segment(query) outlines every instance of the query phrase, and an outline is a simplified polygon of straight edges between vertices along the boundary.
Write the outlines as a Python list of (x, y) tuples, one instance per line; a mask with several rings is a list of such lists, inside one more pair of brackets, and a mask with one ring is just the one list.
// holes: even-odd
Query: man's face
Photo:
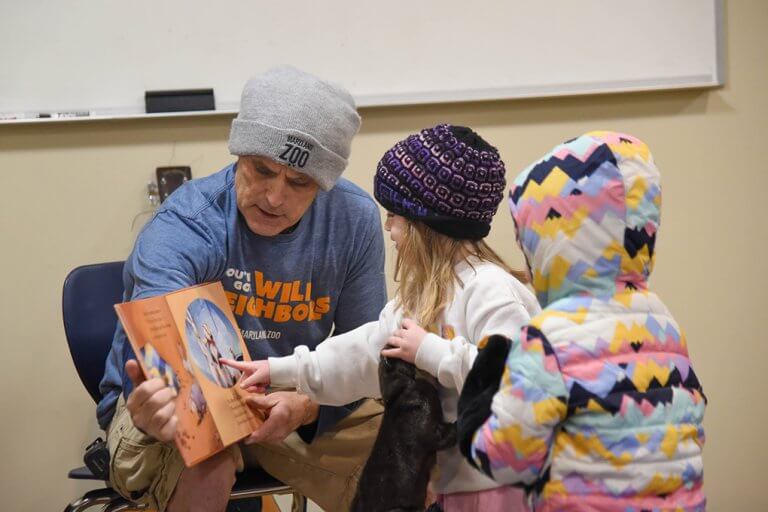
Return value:
[(239, 156), (237, 164), (235, 186), (238, 209), (243, 216), (250, 230), (259, 235), (266, 236), (274, 236), (297, 223), (309, 207), (317, 194), (319, 186), (312, 178), (267, 158), (256, 156)]

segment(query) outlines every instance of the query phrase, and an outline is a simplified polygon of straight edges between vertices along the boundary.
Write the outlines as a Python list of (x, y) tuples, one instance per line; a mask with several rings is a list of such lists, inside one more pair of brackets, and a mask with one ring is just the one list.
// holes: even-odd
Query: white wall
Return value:
[[(650, 145), (663, 176), (664, 198), (657, 267), (650, 284), (660, 293), (687, 332), (694, 364), (710, 401), (706, 415), (705, 484), (712, 511), (768, 511), (764, 464), (768, 458), (765, 399), (766, 345), (763, 338), (767, 282), (764, 265), (768, 236), (763, 208), (768, 182), (763, 156), (768, 125), (768, 2), (743, 0), (728, 2), (728, 86), (721, 90), (644, 93), (575, 98), (370, 109), (362, 109), (363, 129), (355, 143), (348, 176), (369, 190), (376, 161), (394, 141), (419, 128), (442, 121), (471, 125), (501, 149), (510, 177), (561, 140), (594, 128), (622, 130), (641, 137)], [(0, 378), (0, 433), (0, 509), (18, 511), (59, 510), (84, 487), (66, 480), (66, 470), (80, 462), (83, 447), (97, 434), (92, 402), (78, 381), (66, 349), (60, 315), (61, 284), (68, 270), (83, 263), (121, 259), (129, 252), (136, 231), (130, 229), (132, 218), (146, 206), (143, 189), (158, 165), (191, 165), (196, 177), (212, 172), (230, 161), (225, 145), (229, 119), (224, 118), (56, 124), (41, 126), (0, 126), (0, 217), (2, 281), (0, 288), (0, 340), (3, 350)], [(500, 211), (489, 241), (513, 262), (520, 262), (508, 213)]]

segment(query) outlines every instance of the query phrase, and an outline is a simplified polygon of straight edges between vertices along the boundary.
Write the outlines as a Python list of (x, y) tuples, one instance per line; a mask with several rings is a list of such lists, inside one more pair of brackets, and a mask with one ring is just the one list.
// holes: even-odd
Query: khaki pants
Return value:
[[(355, 493), (360, 473), (373, 445), (380, 425), (383, 408), (374, 400), (365, 400), (360, 407), (330, 430), (317, 437), (308, 445), (294, 432), (280, 444), (235, 445), (228, 448), (235, 459), (239, 469), (258, 466), (316, 503), (326, 511), (347, 511)], [(136, 429), (121, 397), (107, 435), (111, 459), (110, 484), (123, 496), (161, 511), (165, 510), (185, 465), (174, 444), (157, 442)]]

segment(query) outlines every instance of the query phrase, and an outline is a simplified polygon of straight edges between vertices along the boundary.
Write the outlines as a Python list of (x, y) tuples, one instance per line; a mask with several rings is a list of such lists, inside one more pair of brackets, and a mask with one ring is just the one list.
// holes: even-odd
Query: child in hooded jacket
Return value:
[[(510, 205), (519, 240), (533, 276), (533, 285), (543, 309), (512, 342), (495, 336), (478, 356), (466, 382), (459, 404), (458, 434), (461, 450), (471, 463), (498, 482), (525, 486), (535, 511), (630, 511), (651, 510), (704, 511), (706, 502), (702, 487), (703, 475), (702, 450), (704, 439), (702, 424), (706, 400), (688, 355), (686, 338), (664, 303), (648, 287), (660, 217), (661, 194), (659, 174), (647, 145), (631, 135), (609, 132), (592, 132), (558, 146), (519, 175), (510, 190)], [(505, 364), (499, 364), (499, 355), (510, 351)]]

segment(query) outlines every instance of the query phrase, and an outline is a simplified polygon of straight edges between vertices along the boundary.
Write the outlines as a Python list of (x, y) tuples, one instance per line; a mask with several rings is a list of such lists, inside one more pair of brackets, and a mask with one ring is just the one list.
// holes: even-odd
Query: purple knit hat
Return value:
[(488, 235), (492, 219), (502, 199), (505, 188), (505, 168), (497, 150), (469, 128), (442, 124), (409, 136), (385, 153), (378, 165), (374, 181), (374, 193), (377, 200), (387, 210), (412, 220), (420, 221), (436, 231), (454, 238), (478, 240)]

